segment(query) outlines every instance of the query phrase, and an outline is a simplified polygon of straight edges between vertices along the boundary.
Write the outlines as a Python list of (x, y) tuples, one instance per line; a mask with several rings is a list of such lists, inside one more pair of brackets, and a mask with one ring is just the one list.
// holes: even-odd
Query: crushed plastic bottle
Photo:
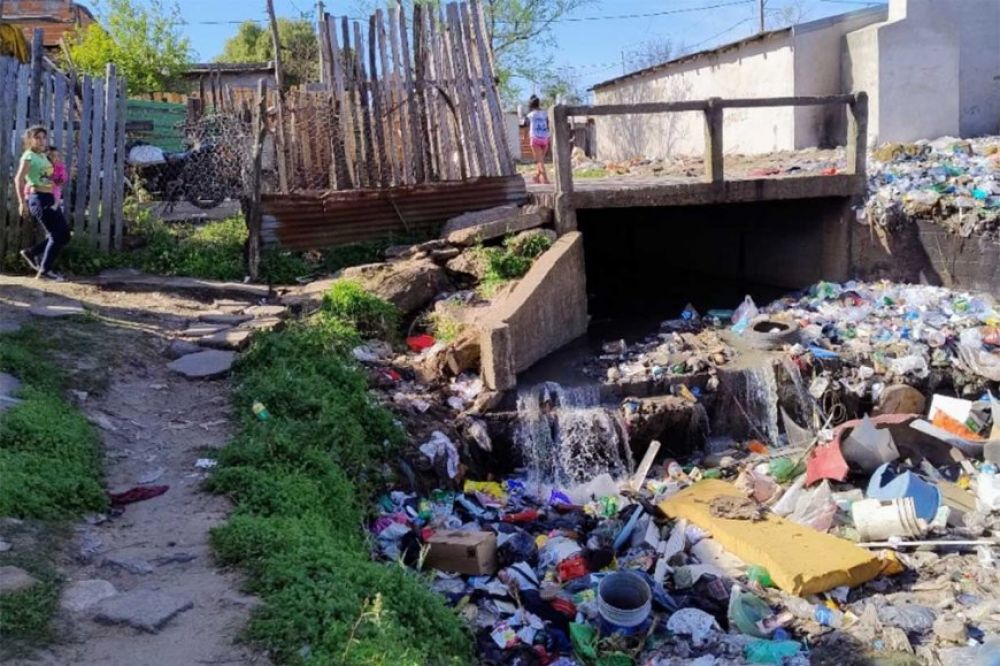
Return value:
[(270, 415), (267, 409), (264, 404), (259, 401), (255, 401), (252, 405), (252, 411), (257, 417), (261, 421), (269, 421)]

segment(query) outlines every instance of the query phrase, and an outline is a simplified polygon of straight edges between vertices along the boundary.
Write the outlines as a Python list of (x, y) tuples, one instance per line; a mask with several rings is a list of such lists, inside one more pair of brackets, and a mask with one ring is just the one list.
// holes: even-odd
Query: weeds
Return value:
[(480, 286), (481, 293), (488, 297), (504, 282), (523, 277), (529, 270), (535, 259), (551, 246), (552, 242), (547, 236), (541, 233), (534, 233), (521, 236), (508, 236), (501, 247), (490, 247), (481, 249), (487, 260), (487, 270)]
[[(254, 615), (248, 628), (249, 637), (264, 644), (280, 664), (469, 664), (471, 640), (459, 619), (414, 573), (372, 561), (363, 528), (369, 498), (391, 481), (388, 463), (396, 456), (405, 438), (390, 413), (370, 398), (365, 380), (348, 355), (361, 336), (354, 326), (381, 335), (399, 323), (395, 309), (349, 282), (342, 282), (329, 293), (323, 308), (309, 320), (257, 336), (237, 368), (236, 408), (243, 418), (241, 431), (219, 455), (220, 464), (208, 487), (231, 497), (237, 508), (225, 525), (213, 531), (212, 542), (220, 561), (247, 568), (250, 589), (266, 602)], [(272, 417), (262, 423), (251, 414), (252, 401), (263, 401)]]
[(427, 323), (430, 331), (434, 338), (443, 343), (447, 343), (456, 339), (461, 333), (464, 327), (462, 323), (456, 319), (453, 315), (447, 312), (434, 311), (427, 316)]
[(56, 608), (61, 580), (48, 558), (41, 558), (33, 556), (5, 554), (0, 554), (0, 566), (16, 566), (22, 568), (39, 582), (20, 592), (0, 595), (0, 658), (4, 659), (25, 652), (32, 645), (51, 641), (53, 637), (50, 619)]

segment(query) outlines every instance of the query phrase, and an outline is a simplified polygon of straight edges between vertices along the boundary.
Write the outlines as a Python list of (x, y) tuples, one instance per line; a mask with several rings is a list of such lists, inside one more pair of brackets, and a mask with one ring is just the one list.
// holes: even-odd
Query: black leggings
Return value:
[(43, 272), (50, 271), (55, 260), (62, 249), (70, 240), (70, 232), (66, 221), (61, 209), (56, 206), (54, 196), (50, 193), (37, 192), (29, 195), (28, 206), (31, 216), (45, 228), (47, 238), (27, 251)]

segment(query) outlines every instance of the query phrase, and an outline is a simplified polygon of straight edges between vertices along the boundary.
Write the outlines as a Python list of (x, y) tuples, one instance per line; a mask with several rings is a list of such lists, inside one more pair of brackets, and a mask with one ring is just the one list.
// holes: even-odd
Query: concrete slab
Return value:
[(875, 556), (850, 542), (771, 515), (757, 521), (731, 519), (712, 516), (711, 502), (718, 497), (743, 497), (742, 493), (731, 484), (717, 480), (704, 480), (680, 492), (658, 505), (672, 519), (682, 518), (708, 532), (730, 553), (748, 563), (765, 567), (778, 587), (787, 593), (802, 596), (817, 594), (844, 585), (854, 587), (875, 578), (880, 572), (881, 564)]
[(232, 328), (228, 325), (212, 323), (193, 323), (188, 328), (181, 332), (181, 335), (188, 338), (198, 338), (214, 334)]
[(167, 365), (169, 369), (190, 379), (209, 379), (224, 376), (229, 372), (235, 360), (235, 352), (218, 350), (208, 350), (184, 356)]
[(236, 330), (245, 330), (258, 331), (275, 329), (283, 324), (283, 320), (277, 317), (260, 317), (244, 323), (238, 326)]
[(186, 355), (202, 351), (202, 348), (193, 342), (186, 340), (177, 339), (171, 342), (165, 353), (170, 359), (177, 359)]
[(253, 331), (246, 329), (237, 329), (224, 330), (198, 339), (197, 344), (203, 347), (207, 347), (216, 349), (235, 350), (243, 350), (248, 344)]
[(533, 207), (530, 211), (525, 212), (520, 209), (516, 209), (507, 216), (453, 231), (447, 235), (448, 242), (458, 245), (467, 246), (503, 237), (509, 234), (515, 233), (552, 223), (552, 210), (544, 207)]
[(221, 312), (210, 312), (199, 314), (198, 318), (200, 322), (225, 325), (234, 326), (252, 319), (254, 315), (246, 314), (231, 313)]
[(193, 608), (193, 602), (188, 599), (163, 592), (147, 589), (135, 589), (102, 601), (96, 607), (95, 621), (104, 624), (122, 624), (151, 633), (157, 633), (173, 618), (180, 613)]
[(83, 612), (100, 602), (117, 594), (116, 588), (108, 581), (97, 579), (79, 581), (68, 585), (63, 591), (60, 602), (60, 608), (72, 612)]
[(287, 314), (288, 308), (282, 305), (255, 305), (246, 308), (243, 313), (255, 318), (266, 317), (280, 317)]
[(169, 292), (206, 300), (235, 299), (246, 301), (257, 301), (268, 298), (270, 291), (268, 285), (263, 285), (235, 282), (223, 282), (184, 277), (165, 277), (148, 275), (132, 270), (116, 270), (103, 272), (96, 280), (97, 285), (103, 288), (124, 291), (153, 292)]

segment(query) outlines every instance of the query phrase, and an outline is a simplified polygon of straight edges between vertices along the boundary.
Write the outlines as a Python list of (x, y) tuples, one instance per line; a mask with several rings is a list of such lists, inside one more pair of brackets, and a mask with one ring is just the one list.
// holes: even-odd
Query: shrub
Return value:
[(323, 308), (327, 314), (350, 324), (364, 337), (375, 337), (391, 339), (397, 336), (400, 314), (398, 308), (369, 292), (358, 283), (347, 280), (337, 280), (324, 297)]

